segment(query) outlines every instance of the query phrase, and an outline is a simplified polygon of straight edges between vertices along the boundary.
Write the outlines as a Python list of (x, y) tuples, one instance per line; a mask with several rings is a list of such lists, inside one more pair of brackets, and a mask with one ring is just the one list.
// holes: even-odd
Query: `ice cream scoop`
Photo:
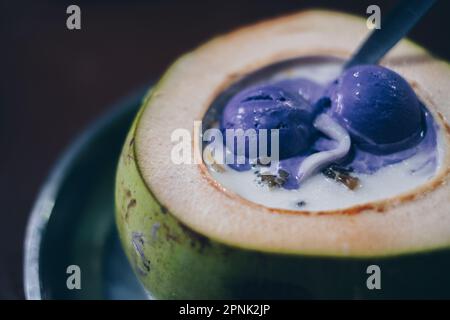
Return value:
[(331, 116), (339, 121), (349, 132), (359, 148), (378, 154), (385, 154), (394, 152), (414, 146), (421, 139), (423, 131), (423, 117), (420, 103), (415, 93), (406, 80), (392, 70), (376, 65), (359, 65), (346, 70), (327, 90), (332, 103), (330, 112)]
[[(222, 131), (229, 129), (241, 129), (245, 130), (252, 129), (256, 131), (259, 143), (261, 129), (267, 129), (268, 151), (271, 152), (270, 129), (278, 129), (279, 137), (279, 155), (280, 159), (291, 157), (300, 154), (305, 151), (310, 147), (312, 138), (314, 134), (314, 129), (312, 125), (313, 115), (313, 111), (309, 102), (298, 94), (293, 93), (289, 90), (277, 85), (262, 85), (243, 90), (235, 96), (226, 104), (221, 121), (221, 127)], [(234, 148), (235, 155), (240, 153), (238, 148)], [(248, 147), (246, 147), (245, 152), (246, 157), (248, 157)]]
[[(251, 141), (259, 143), (262, 137), (266, 140), (271, 156), (271, 142), (270, 131), (266, 136), (261, 136), (261, 129), (278, 129), (279, 157), (280, 161), (272, 168), (275, 174), (281, 169), (288, 173), (287, 183), (283, 186), (288, 189), (297, 188), (308, 178), (334, 163), (341, 162), (361, 173), (372, 173), (390, 163), (395, 163), (410, 157), (419, 151), (416, 147), (426, 135), (427, 123), (427, 112), (407, 82), (395, 72), (377, 65), (360, 65), (346, 70), (326, 88), (304, 78), (287, 79), (245, 89), (234, 96), (225, 106), (221, 120), (221, 128), (224, 132), (228, 129), (254, 129), (254, 134), (245, 135), (245, 144), (240, 150), (235, 139), (232, 152), (236, 155), (245, 155), (245, 163), (234, 162), (229, 165), (236, 170), (241, 171), (250, 170), (249, 155), (249, 147)], [(328, 147), (322, 148), (317, 147), (327, 141)], [(258, 149), (258, 160), (261, 155)]]

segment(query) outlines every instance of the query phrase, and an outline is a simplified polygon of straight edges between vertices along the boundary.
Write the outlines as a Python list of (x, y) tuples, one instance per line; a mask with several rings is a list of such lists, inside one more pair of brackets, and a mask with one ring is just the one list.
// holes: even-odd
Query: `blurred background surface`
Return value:
[[(124, 1), (44, 1), (0, 0), (0, 195), (1, 199), (0, 218), (0, 299), (23, 298), (22, 279), (22, 251), (24, 232), (29, 212), (40, 187), (58, 156), (87, 124), (108, 110), (111, 104), (140, 86), (158, 78), (175, 58), (216, 34), (225, 32), (244, 24), (306, 8), (321, 8), (336, 9), (364, 16), (368, 5), (376, 4), (381, 7), (382, 15), (394, 6), (397, 1), (309, 0), (252, 0), (202, 1), (196, 0)], [(440, 0), (409, 36), (418, 43), (444, 59), (450, 60), (449, 24), (450, 1)], [(66, 7), (71, 4), (79, 4), (82, 14), (82, 30), (70, 32), (66, 27)]]

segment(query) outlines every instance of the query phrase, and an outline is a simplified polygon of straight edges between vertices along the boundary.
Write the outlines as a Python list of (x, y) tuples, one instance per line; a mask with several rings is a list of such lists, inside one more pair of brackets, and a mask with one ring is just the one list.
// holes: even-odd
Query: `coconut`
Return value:
[[(192, 133), (194, 148), (200, 148), (193, 130), (193, 123), (204, 119), (212, 105), (223, 92), (251, 74), (294, 59), (322, 56), (347, 59), (367, 35), (368, 30), (363, 20), (347, 14), (315, 10), (294, 14), (255, 24), (216, 38), (180, 58), (149, 93), (128, 134), (119, 163), (116, 182), (116, 219), (123, 247), (137, 275), (151, 296), (164, 299), (295, 298), (441, 298), (450, 296), (450, 215), (448, 211), (450, 203), (450, 151), (450, 128), (445, 119), (450, 117), (450, 67), (408, 40), (402, 40), (380, 63), (405, 78), (436, 120), (445, 146), (442, 163), (433, 178), (413, 190), (377, 201), (365, 203), (342, 209), (322, 211), (288, 210), (266, 207), (252, 202), (222, 187), (212, 176), (204, 163), (185, 165), (175, 164), (171, 159), (172, 148), (171, 135), (176, 129), (185, 129)], [(367, 281), (374, 264), (381, 269), (381, 290), (370, 290)]]

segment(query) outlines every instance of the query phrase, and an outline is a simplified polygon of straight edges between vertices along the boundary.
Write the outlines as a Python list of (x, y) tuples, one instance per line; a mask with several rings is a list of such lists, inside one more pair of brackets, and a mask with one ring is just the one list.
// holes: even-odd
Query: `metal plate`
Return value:
[[(31, 214), (28, 224), (25, 243), (24, 278), (25, 294), (28, 299), (144, 299), (148, 297), (133, 273), (120, 246), (114, 220), (114, 184), (117, 161), (127, 132), (138, 109), (146, 90), (138, 90), (136, 93), (118, 103), (111, 112), (90, 126), (66, 151), (56, 165), (41, 190)], [(66, 282), (70, 275), (66, 272), (69, 265), (78, 265), (81, 271), (81, 289), (68, 289)]]

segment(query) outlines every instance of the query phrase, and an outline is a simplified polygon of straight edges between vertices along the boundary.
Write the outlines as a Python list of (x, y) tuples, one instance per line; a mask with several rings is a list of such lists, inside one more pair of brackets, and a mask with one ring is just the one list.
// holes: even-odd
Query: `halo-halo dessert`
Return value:
[[(339, 76), (339, 61), (347, 59), (367, 33), (364, 22), (350, 15), (323, 11), (309, 11), (252, 25), (217, 38), (179, 59), (147, 97), (125, 143), (118, 170), (116, 186), (117, 222), (123, 246), (139, 278), (151, 294), (158, 298), (368, 298), (449, 297), (450, 278), (446, 273), (450, 265), (450, 216), (447, 209), (450, 203), (449, 170), (449, 129), (445, 118), (450, 116), (450, 104), (446, 90), (450, 84), (450, 67), (408, 41), (400, 42), (381, 63), (385, 68), (369, 66), (359, 72), (364, 81), (354, 81), (352, 70)], [(383, 170), (403, 164), (415, 156), (405, 153), (432, 145), (429, 152), (417, 152), (417, 155), (433, 155), (429, 172), (406, 188), (396, 187), (377, 197), (358, 197), (357, 201), (324, 206), (318, 201), (315, 208), (308, 209), (309, 202), (295, 209), (281, 205), (261, 204), (232, 190), (205, 164), (176, 165), (171, 159), (172, 132), (181, 128), (193, 133), (193, 121), (203, 120), (207, 127), (221, 118), (223, 127), (243, 125), (233, 119), (233, 109), (227, 117), (226, 105), (241, 94), (251, 97), (245, 103), (264, 120), (263, 127), (277, 127), (279, 119), (287, 138), (303, 137), (284, 145), (280, 138), (280, 161), (305, 154), (305, 159), (331, 149), (339, 152), (323, 154), (303, 167), (289, 192), (299, 192), (317, 178), (351, 194), (361, 192), (368, 184), (354, 191), (330, 179), (340, 171), (329, 167), (336, 160), (374, 177)], [(317, 71), (330, 72), (323, 83), (324, 90), (308, 82), (295, 83), (303, 68), (313, 65), (317, 60)], [(378, 264), (382, 271), (382, 290), (369, 290), (366, 285), (367, 266)], [(392, 99), (381, 99), (391, 87), (364, 90), (374, 77), (388, 77), (379, 84), (397, 86)], [(359, 114), (347, 108), (369, 103), (376, 98), (381, 109), (361, 109)], [(263, 106), (271, 112), (283, 111), (277, 116), (269, 116), (255, 104), (258, 99), (277, 103)], [(262, 93), (252, 92), (254, 86), (266, 85), (267, 81), (275, 86), (265, 88)], [(358, 99), (355, 90), (359, 82), (364, 88), (362, 100)], [(378, 180), (394, 183), (389, 172)], [(230, 168), (239, 177), (251, 172)], [(388, 122), (406, 121), (398, 129)], [(286, 109), (285, 103), (292, 103), (297, 109)], [(315, 130), (325, 135), (320, 143)], [(380, 115), (381, 110), (390, 110), (389, 115)], [(335, 77), (338, 82), (324, 86)], [(374, 116), (384, 121), (369, 121)], [(317, 81), (314, 75), (305, 80)], [(302, 87), (301, 100), (297, 95)], [(326, 189), (320, 192), (326, 198)]]

